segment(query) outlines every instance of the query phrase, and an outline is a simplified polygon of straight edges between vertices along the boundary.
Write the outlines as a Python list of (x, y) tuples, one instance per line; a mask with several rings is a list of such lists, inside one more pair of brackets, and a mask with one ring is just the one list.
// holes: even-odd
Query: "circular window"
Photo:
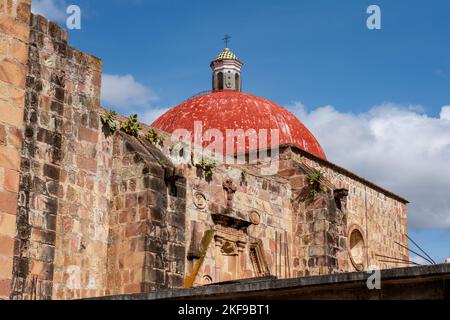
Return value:
[(349, 252), (350, 258), (354, 267), (359, 271), (364, 270), (364, 253), (365, 243), (363, 235), (359, 228), (353, 228), (349, 234)]

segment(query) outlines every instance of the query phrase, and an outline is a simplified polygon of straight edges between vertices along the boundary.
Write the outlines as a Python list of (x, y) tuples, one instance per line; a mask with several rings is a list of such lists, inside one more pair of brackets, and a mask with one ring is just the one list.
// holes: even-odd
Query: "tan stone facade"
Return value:
[[(286, 278), (362, 270), (374, 265), (384, 268), (398, 267), (402, 264), (380, 262), (380, 255), (408, 260), (407, 250), (395, 242), (407, 246), (406, 201), (345, 170), (291, 146), (284, 146), (281, 151), (278, 175), (265, 176), (258, 165), (221, 165), (214, 169), (210, 178), (193, 163), (178, 164), (168, 137), (162, 145), (154, 144), (121, 131), (111, 134), (99, 119), (105, 112), (99, 103), (102, 67), (100, 60), (70, 47), (64, 30), (46, 19), (30, 14), (30, 1), (0, 1), (0, 249), (0, 298), (21, 299), (65, 299), (145, 292), (166, 288), (179, 288), (253, 277), (274, 276)], [(310, 176), (318, 171), (324, 175), (319, 188), (312, 194)], [(150, 128), (143, 125), (144, 135)]]
[(27, 66), (29, 34), (30, 6), (31, 0), (9, 1), (1, 0), (0, 5), (0, 299), (9, 297), (11, 286), (13, 262), (14, 240), (16, 233), (16, 216), (19, 187), (20, 156), (24, 124), (23, 120), (25, 93), (25, 80), (27, 72)]

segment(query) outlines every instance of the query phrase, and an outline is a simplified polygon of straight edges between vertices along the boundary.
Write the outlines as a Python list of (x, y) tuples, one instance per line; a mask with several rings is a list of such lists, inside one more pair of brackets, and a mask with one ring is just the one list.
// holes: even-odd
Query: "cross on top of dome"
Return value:
[(224, 41), (225, 45), (225, 47), (223, 51), (219, 54), (215, 60), (215, 61), (230, 60), (234, 60), (238, 61), (238, 59), (236, 55), (228, 48), (228, 45), (232, 37), (227, 34), (225, 34), (225, 36), (222, 40)]
[(225, 44), (225, 48), (228, 48), (228, 44), (230, 41), (232, 37), (227, 34), (225, 34), (225, 37), (221, 40), (223, 40)]

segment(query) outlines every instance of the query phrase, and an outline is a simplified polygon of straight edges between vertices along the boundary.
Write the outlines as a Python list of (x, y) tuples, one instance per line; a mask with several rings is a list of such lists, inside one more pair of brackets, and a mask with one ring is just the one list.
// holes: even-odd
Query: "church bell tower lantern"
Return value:
[[(213, 71), (212, 80), (212, 90), (215, 91), (226, 90), (241, 91), (242, 87), (241, 78), (241, 69), (243, 64), (229, 48), (225, 48), (210, 65)], [(224, 40), (227, 47), (230, 36), (225, 36)]]

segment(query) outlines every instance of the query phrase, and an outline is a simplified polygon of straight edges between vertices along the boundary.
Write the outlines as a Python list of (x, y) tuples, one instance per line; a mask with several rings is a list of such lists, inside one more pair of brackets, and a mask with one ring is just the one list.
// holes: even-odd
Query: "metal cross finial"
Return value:
[(222, 39), (225, 43), (225, 47), (228, 48), (228, 45), (232, 37), (227, 34), (224, 35), (226, 36)]

